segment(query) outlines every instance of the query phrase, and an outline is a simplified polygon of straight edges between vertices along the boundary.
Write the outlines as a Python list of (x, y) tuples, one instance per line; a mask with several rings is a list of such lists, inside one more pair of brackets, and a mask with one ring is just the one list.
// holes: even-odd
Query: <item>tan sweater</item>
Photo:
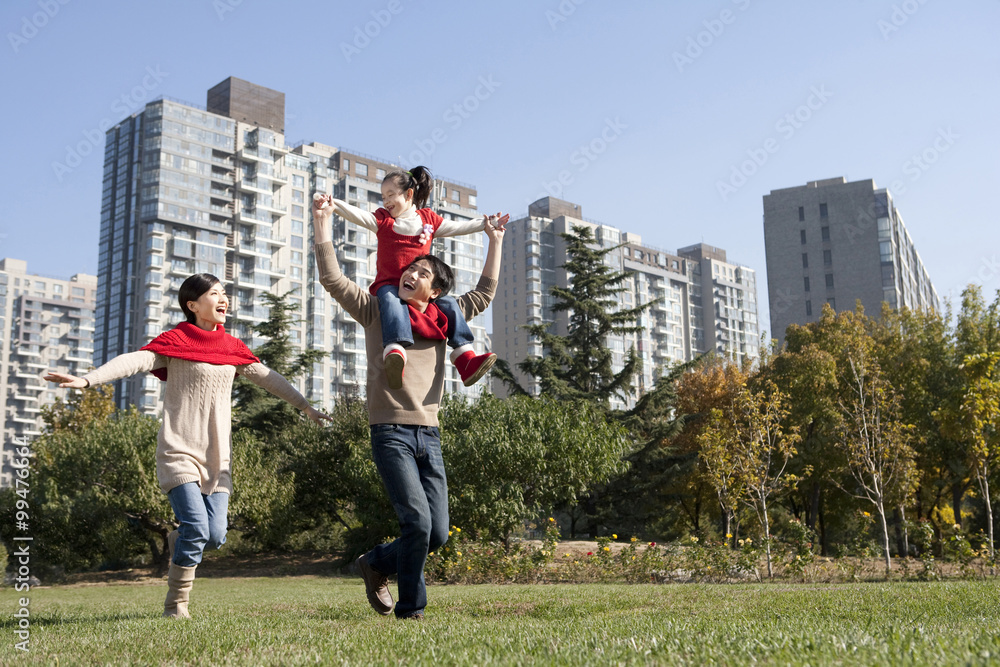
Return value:
[[(406, 349), (407, 361), (401, 390), (390, 390), (385, 377), (380, 318), (377, 298), (343, 275), (336, 258), (333, 243), (328, 242), (316, 245), (316, 256), (321, 284), (350, 315), (365, 328), (367, 360), (367, 397), (370, 425), (387, 423), (432, 426), (438, 426), (438, 411), (444, 388), (444, 364), (447, 354), (445, 341), (414, 337), (414, 345)], [(495, 294), (497, 281), (481, 277), (476, 289), (456, 298), (459, 308), (467, 320), (486, 309)]]
[(197, 482), (205, 495), (218, 491), (232, 492), (230, 467), (231, 451), (231, 389), (236, 372), (302, 411), (309, 406), (308, 401), (279, 374), (258, 362), (240, 366), (216, 365), (163, 356), (146, 349), (121, 355), (83, 376), (92, 385), (110, 382), (139, 373), (166, 367), (168, 371), (164, 401), (163, 423), (158, 435), (156, 458), (157, 478), (164, 493), (184, 483)]

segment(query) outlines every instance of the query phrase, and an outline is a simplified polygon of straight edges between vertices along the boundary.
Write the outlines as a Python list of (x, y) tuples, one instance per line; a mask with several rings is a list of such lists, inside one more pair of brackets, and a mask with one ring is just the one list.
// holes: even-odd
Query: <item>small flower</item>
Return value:
[(575, 560), (574, 559), (574, 564), (577, 565), (579, 564), (579, 561)]
[(587, 556), (592, 556), (593, 554), (593, 552), (587, 552)]
[(731, 533), (727, 533), (726, 536), (727, 539), (731, 539), (733, 537)]
[(739, 539), (738, 542), (739, 546), (744, 546), (745, 542), (745, 540), (743, 539)]
[(612, 539), (618, 539), (618, 538), (617, 534), (612, 534)]
[(637, 541), (637, 537), (633, 536), (630, 541), (634, 543), (635, 542)]
[(869, 512), (865, 511), (864, 510), (863, 515), (864, 517), (868, 518), (871, 516)]
[(548, 521), (553, 523), (555, 522), (554, 518), (550, 517), (549, 516)]
[(467, 565), (467, 570), (471, 570), (471, 565), (469, 565), (468, 567)]
[(753, 543), (752, 539), (748, 538), (746, 540), (746, 544), (748, 545), (752, 545)]
[(457, 550), (456, 555), (460, 557), (462, 556), (462, 552)]
[(448, 534), (450, 538), (453, 534), (453, 533), (450, 529), (448, 533)]
[(606, 546), (602, 548), (605, 552), (609, 552), (610, 550), (610, 548)]
[(960, 529), (961, 531), (961, 527), (959, 524), (955, 524), (952, 526), (953, 530), (959, 531)]
[(699, 540), (699, 538), (695, 536), (693, 536), (690, 538), (692, 543), (697, 543)]
[(656, 545), (655, 540), (654, 542), (650, 542), (649, 545), (651, 547), (655, 547)]
[(427, 555), (431, 556), (434, 556), (434, 552), (431, 552)]
[(459, 533), (461, 532), (461, 528), (457, 527), (455, 527), (454, 531)]
[(801, 557), (800, 555), (796, 555), (795, 558), (796, 561), (801, 561)]

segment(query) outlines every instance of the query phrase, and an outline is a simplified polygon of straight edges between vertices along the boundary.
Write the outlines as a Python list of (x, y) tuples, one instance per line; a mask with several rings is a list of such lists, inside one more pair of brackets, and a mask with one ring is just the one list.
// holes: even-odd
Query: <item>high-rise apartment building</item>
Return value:
[(3, 446), (0, 470), (0, 487), (11, 486), (13, 473), (10, 463), (16, 438), (34, 438), (42, 433), (41, 408), (52, 403), (61, 391), (41, 378), (47, 370), (79, 375), (85, 373), (92, 364), (97, 277), (78, 273), (67, 280), (28, 273), (26, 261), (7, 258), (0, 260), (0, 387), (0, 412), (3, 416)]
[[(265, 293), (284, 294), (300, 309), (290, 337), (295, 345), (324, 350), (328, 355), (297, 383), (300, 392), (327, 409), (339, 394), (364, 394), (366, 376), (363, 330), (322, 290), (310, 250), (312, 193), (322, 191), (374, 212), (379, 203), (381, 178), (396, 165), (373, 157), (314, 142), (285, 145), (283, 93), (231, 77), (209, 90), (206, 107), (161, 98), (107, 131), (104, 169), (95, 360), (98, 365), (117, 355), (138, 349), (161, 332), (184, 320), (175, 296), (182, 281), (193, 273), (209, 272), (221, 278), (229, 291), (233, 311), (226, 328), (253, 347), (261, 343), (251, 329), (269, 316), (261, 296)], [(336, 218), (333, 238), (346, 273), (364, 286), (374, 278), (376, 240), (373, 233)], [(458, 292), (475, 286), (484, 255), (481, 235), (436, 240), (434, 250), (456, 269)], [(469, 219), (476, 216), (476, 188), (460, 182), (437, 180), (430, 206), (446, 218)], [(161, 389), (156, 378), (146, 374), (116, 382), (116, 402), (121, 406), (133, 404), (150, 413), (158, 409)], [(452, 368), (445, 390), (452, 393), (479, 394), (483, 385), (465, 389)], [(484, 317), (471, 322), (480, 352), (488, 347)]]
[[(699, 243), (673, 253), (644, 244), (640, 236), (599, 222), (584, 220), (580, 205), (547, 197), (530, 204), (527, 216), (508, 226), (497, 296), (493, 305), (494, 352), (508, 362), (522, 386), (538, 390), (516, 367), (525, 358), (543, 355), (542, 343), (528, 335), (521, 325), (551, 322), (554, 334), (565, 335), (568, 330), (568, 314), (553, 312), (552, 286), (569, 287), (571, 277), (563, 267), (567, 260), (566, 243), (561, 235), (580, 225), (591, 230), (597, 247), (614, 249), (604, 257), (610, 269), (630, 273), (621, 293), (621, 308), (654, 303), (639, 319), (640, 333), (611, 336), (609, 341), (615, 373), (622, 368), (627, 350), (636, 349), (642, 360), (642, 372), (635, 385), (639, 393), (649, 389), (670, 364), (685, 361), (710, 350), (737, 360), (759, 357), (755, 272), (744, 266), (727, 262), (725, 250)], [(494, 386), (500, 394), (505, 388)]]
[(770, 311), (771, 336), (783, 344), (786, 329), (791, 323), (804, 324), (819, 319), (823, 303), (828, 303), (836, 310), (853, 310), (859, 299), (867, 314), (878, 317), (883, 301), (894, 307), (939, 310), (938, 296), (889, 191), (877, 188), (872, 179), (850, 182), (840, 177), (772, 191), (763, 197), (765, 243)]

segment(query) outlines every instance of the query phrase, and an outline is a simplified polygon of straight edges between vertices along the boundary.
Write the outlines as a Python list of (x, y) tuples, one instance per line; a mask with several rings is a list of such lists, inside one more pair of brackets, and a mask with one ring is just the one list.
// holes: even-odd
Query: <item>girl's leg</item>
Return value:
[(466, 320), (462, 314), (454, 297), (447, 295), (442, 295), (433, 302), (448, 319), (448, 327), (447, 334), (449, 346), (454, 349), (467, 345), (471, 345), (474, 340), (474, 336)]
[(407, 306), (398, 296), (398, 286), (392, 285), (385, 285), (379, 289), (377, 293), (382, 331), (382, 340), (384, 348), (394, 344), (404, 347), (409, 347), (413, 345), (413, 336)]

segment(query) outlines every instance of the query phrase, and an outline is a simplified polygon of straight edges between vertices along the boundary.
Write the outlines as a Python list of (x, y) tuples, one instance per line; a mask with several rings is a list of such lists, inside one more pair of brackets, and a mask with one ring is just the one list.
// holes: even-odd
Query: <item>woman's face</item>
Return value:
[(224, 325), (229, 304), (224, 288), (221, 283), (216, 283), (195, 301), (188, 301), (187, 305), (189, 309), (195, 316), (196, 320), (195, 324), (200, 328), (211, 331), (216, 329), (218, 325)]

